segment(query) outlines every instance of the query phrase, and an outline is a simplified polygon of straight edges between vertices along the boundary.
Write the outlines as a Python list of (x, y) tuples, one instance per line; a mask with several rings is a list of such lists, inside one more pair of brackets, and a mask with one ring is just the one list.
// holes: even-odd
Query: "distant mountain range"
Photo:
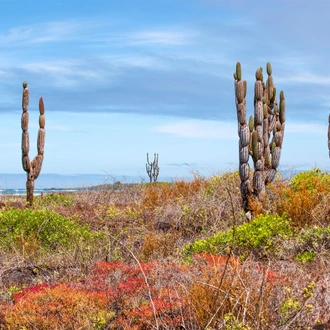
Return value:
[[(73, 174), (69, 175), (51, 174), (45, 174), (41, 173), (39, 177), (35, 181), (35, 189), (62, 189), (79, 188), (105, 184), (107, 183), (112, 184), (118, 181), (125, 183), (136, 183), (143, 182), (146, 178), (129, 176), (112, 176), (105, 174)], [(0, 174), (0, 189), (24, 189), (26, 182), (26, 173), (20, 174)]]

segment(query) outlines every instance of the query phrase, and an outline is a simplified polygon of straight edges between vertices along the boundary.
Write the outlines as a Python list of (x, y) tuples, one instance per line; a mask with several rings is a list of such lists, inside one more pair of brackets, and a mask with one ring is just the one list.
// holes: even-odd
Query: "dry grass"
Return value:
[[(81, 329), (283, 329), (307, 329), (314, 324), (325, 322), (330, 318), (329, 265), (330, 234), (326, 229), (329, 224), (329, 207), (330, 189), (326, 180), (311, 181), (303, 181), (293, 186), (289, 180), (278, 180), (267, 189), (267, 195), (263, 203), (255, 205), (255, 214), (287, 214), (296, 234), (291, 238), (277, 237), (271, 250), (262, 256), (245, 251), (244, 257), (234, 254), (230, 245), (224, 255), (201, 254), (188, 256), (182, 253), (183, 248), (197, 240), (203, 240), (215, 234), (238, 226), (247, 220), (242, 212), (237, 173), (230, 173), (208, 179), (197, 176), (190, 182), (180, 181), (168, 183), (125, 185), (106, 185), (97, 190), (88, 190), (75, 193), (36, 197), (35, 209), (53, 211), (81, 225), (87, 225), (90, 231), (101, 235), (94, 241), (74, 242), (72, 249), (60, 248), (40, 250), (42, 246), (37, 236), (27, 236), (19, 247), (11, 250), (0, 249), (0, 268), (1, 329), (48, 329), (45, 319), (53, 318), (58, 324), (57, 329), (73, 329), (69, 322), (70, 310), (76, 310), (71, 315), (80, 325)], [(23, 196), (1, 196), (1, 210), (24, 209), (25, 201)], [(41, 283), (48, 285), (36, 294), (30, 292), (18, 303), (16, 293), (21, 294), (23, 288), (39, 287)], [(61, 295), (63, 285), (67, 285), (73, 295)], [(49, 304), (53, 309), (53, 314), (44, 309), (39, 313), (41, 307)], [(94, 309), (100, 313), (96, 321)], [(81, 317), (85, 312), (90, 318)]]

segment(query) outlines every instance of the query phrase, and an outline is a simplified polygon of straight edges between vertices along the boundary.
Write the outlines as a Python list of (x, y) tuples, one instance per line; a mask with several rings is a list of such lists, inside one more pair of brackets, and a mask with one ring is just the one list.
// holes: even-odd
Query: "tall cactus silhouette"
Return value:
[(148, 175), (150, 179), (150, 183), (155, 182), (153, 183), (157, 182), (157, 180), (159, 173), (158, 158), (158, 154), (154, 153), (154, 158), (153, 162), (150, 162), (148, 153), (147, 152), (147, 157), (146, 170)]
[(23, 82), (22, 109), (23, 111), (21, 119), (22, 135), (22, 164), (23, 168), (27, 173), (26, 192), (27, 190), (27, 207), (31, 207), (33, 205), (34, 185), (34, 180), (39, 176), (42, 166), (44, 156), (45, 134), (45, 117), (44, 113), (45, 111), (44, 106), (43, 99), (44, 98), (40, 97), (39, 102), (39, 110), (40, 114), (39, 119), (39, 128), (37, 142), (37, 149), (38, 153), (34, 159), (30, 163), (29, 152), (30, 145), (28, 128), (29, 120), (29, 114), (28, 110), (29, 100), (29, 90), (27, 86), (27, 82)]
[[(242, 74), (241, 65), (238, 61), (236, 65), (236, 72), (234, 73), (235, 85), (235, 99), (237, 112), (239, 144), (239, 171), (241, 182), (241, 192), (244, 210), (250, 212), (249, 199), (254, 196), (261, 202), (265, 193), (265, 186), (274, 180), (277, 170), (279, 164), (285, 126), (285, 99), (283, 91), (280, 92), (280, 101), (279, 108), (276, 98), (276, 90), (273, 80), (271, 63), (266, 64), (268, 78), (265, 85), (263, 78), (263, 68), (257, 69), (255, 74), (256, 80), (254, 88), (254, 117), (251, 115), (247, 123), (246, 114), (246, 104), (247, 82), (242, 80)], [(250, 176), (249, 156), (252, 156), (254, 167), (253, 178), (251, 183)]]

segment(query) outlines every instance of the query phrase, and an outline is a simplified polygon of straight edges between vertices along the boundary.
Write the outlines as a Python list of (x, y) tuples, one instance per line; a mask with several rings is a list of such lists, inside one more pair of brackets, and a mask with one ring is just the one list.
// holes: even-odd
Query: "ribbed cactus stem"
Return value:
[(250, 169), (248, 161), (250, 152), (249, 151), (250, 147), (249, 147), (251, 139), (250, 138), (251, 131), (253, 130), (253, 117), (247, 124), (246, 115), (246, 94), (247, 86), (246, 81), (242, 81), (241, 63), (240, 65), (239, 61), (236, 65), (236, 71), (234, 76), (235, 80), (235, 101), (237, 113), (238, 123), (239, 149), (239, 173), (241, 181), (241, 187), (240, 187), (243, 204), (244, 209), (248, 210), (248, 199), (250, 195), (251, 191), (251, 185), (249, 177), (250, 173)]
[(39, 176), (42, 166), (44, 154), (45, 136), (45, 118), (44, 114), (45, 112), (43, 100), (44, 99), (40, 98), (39, 103), (39, 128), (37, 142), (37, 148), (38, 152), (35, 158), (31, 162), (29, 156), (29, 149), (30, 145), (28, 128), (29, 120), (29, 114), (28, 110), (29, 100), (29, 93), (27, 81), (23, 83), (22, 108), (23, 112), (21, 117), (22, 139), (22, 167), (27, 173), (26, 192), (27, 190), (27, 207), (33, 207), (34, 185), (34, 180)]
[(254, 90), (255, 92), (254, 99), (256, 100), (254, 104), (254, 130), (252, 134), (252, 149), (254, 165), (253, 182), (253, 192), (256, 197), (260, 200), (262, 200), (265, 189), (264, 178), (264, 157), (263, 153), (264, 145), (263, 132), (264, 110), (264, 104), (263, 100), (264, 90), (262, 82), (256, 78), (255, 86)]
[(267, 73), (270, 77), (272, 74), (272, 67), (270, 63), (271, 62), (267, 62), (266, 67)]
[(240, 81), (242, 79), (242, 75), (241, 66), (240, 62), (237, 62), (236, 67), (236, 80)]
[[(280, 104), (278, 109), (276, 98), (276, 88), (273, 80), (271, 63), (267, 62), (266, 69), (268, 77), (266, 83), (263, 82), (263, 72), (262, 68), (257, 69), (255, 75), (256, 80), (254, 88), (254, 116), (251, 116), (248, 122), (246, 120), (246, 102), (245, 98), (246, 90), (246, 83), (242, 81), (242, 70), (241, 65), (238, 61), (234, 75), (235, 83), (235, 100), (237, 111), (239, 143), (239, 170), (241, 182), (241, 192), (244, 210), (249, 211), (249, 196), (254, 196), (261, 202), (266, 191), (265, 186), (274, 180), (278, 168), (284, 135), (285, 121), (285, 100), (283, 91), (280, 94)], [(251, 185), (249, 175), (249, 155), (252, 155), (254, 166), (253, 181)], [(328, 138), (329, 152), (330, 157), (330, 114), (329, 116), (329, 134)]]
[(154, 158), (153, 162), (150, 162), (148, 153), (147, 152), (147, 157), (146, 170), (148, 175), (150, 179), (150, 183), (154, 182), (155, 184), (157, 181), (157, 180), (159, 173), (158, 158), (159, 157), (158, 154), (154, 153)]

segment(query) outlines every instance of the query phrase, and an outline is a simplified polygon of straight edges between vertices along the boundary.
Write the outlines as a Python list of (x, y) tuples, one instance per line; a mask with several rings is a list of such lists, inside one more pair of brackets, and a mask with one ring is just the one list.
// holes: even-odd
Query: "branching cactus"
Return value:
[(21, 120), (22, 134), (22, 164), (23, 168), (27, 173), (26, 192), (27, 190), (27, 207), (31, 207), (33, 205), (34, 185), (34, 180), (39, 176), (42, 166), (44, 156), (45, 134), (45, 117), (44, 112), (45, 112), (43, 100), (40, 96), (39, 103), (39, 110), (40, 114), (39, 119), (39, 128), (37, 142), (37, 147), (38, 153), (34, 159), (30, 163), (29, 152), (30, 145), (28, 128), (29, 120), (29, 114), (28, 110), (29, 100), (29, 91), (27, 86), (27, 82), (23, 82), (23, 86), (22, 107), (23, 111)]
[[(250, 211), (249, 200), (253, 196), (262, 202), (265, 192), (265, 186), (274, 180), (277, 170), (279, 164), (285, 126), (285, 100), (283, 90), (280, 94), (280, 102), (278, 107), (276, 96), (276, 90), (273, 80), (271, 63), (267, 62), (267, 72), (268, 78), (265, 84), (263, 80), (263, 71), (260, 67), (255, 74), (256, 80), (254, 88), (254, 116), (250, 116), (249, 121), (247, 121), (246, 112), (246, 100), (247, 84), (242, 79), (241, 63), (236, 63), (236, 72), (234, 73), (235, 85), (235, 96), (238, 124), (239, 148), (239, 171), (241, 182), (241, 191), (243, 206), (246, 212)], [(250, 175), (249, 156), (252, 156), (254, 167), (253, 177), (251, 182)]]
[(147, 154), (147, 159), (146, 170), (148, 175), (150, 179), (150, 183), (155, 182), (153, 183), (157, 182), (157, 180), (159, 173), (158, 158), (158, 154), (154, 153), (154, 158), (153, 162), (150, 162), (148, 152)]

